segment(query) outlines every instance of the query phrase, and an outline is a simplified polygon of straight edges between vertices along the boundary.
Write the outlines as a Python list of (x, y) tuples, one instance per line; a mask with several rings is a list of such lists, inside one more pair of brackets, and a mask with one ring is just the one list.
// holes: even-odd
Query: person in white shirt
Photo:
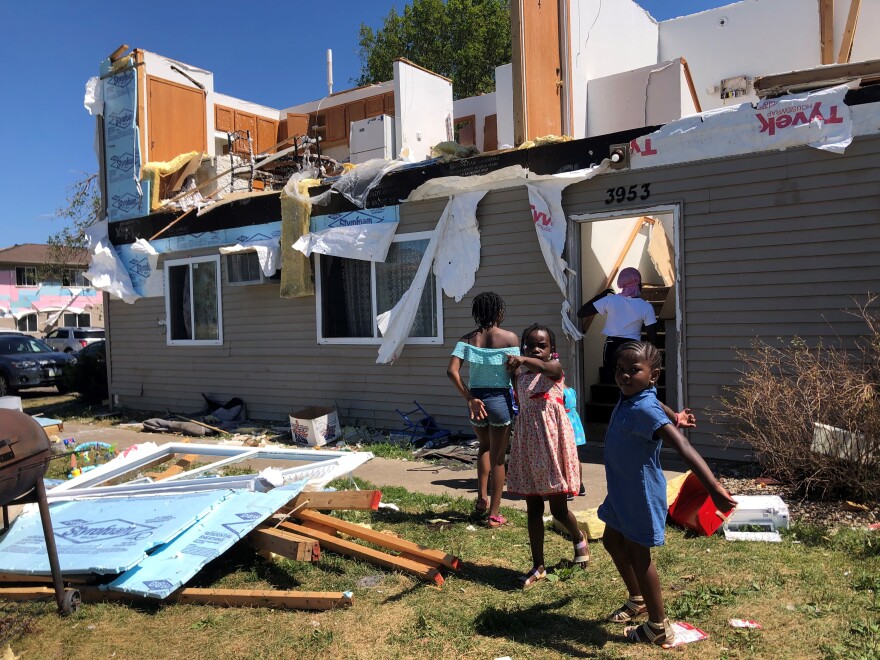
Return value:
[(640, 340), (643, 326), (651, 343), (655, 345), (657, 337), (657, 321), (652, 305), (641, 298), (641, 275), (636, 268), (625, 268), (618, 274), (617, 285), (621, 290), (619, 294), (608, 288), (583, 305), (577, 312), (577, 316), (582, 319), (599, 313), (607, 318), (602, 333), (607, 336), (603, 350), (603, 365), (601, 371), (601, 382), (614, 383), (615, 353), (620, 346), (629, 341)]

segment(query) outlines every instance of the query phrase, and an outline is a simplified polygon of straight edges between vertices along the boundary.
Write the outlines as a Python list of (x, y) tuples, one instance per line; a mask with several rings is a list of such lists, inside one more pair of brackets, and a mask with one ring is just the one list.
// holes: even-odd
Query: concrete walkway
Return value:
[[(476, 499), (477, 477), (476, 468), (452, 469), (439, 464), (383, 458), (374, 458), (355, 470), (354, 475), (379, 487), (388, 486), (402, 487), (414, 492), (461, 497), (471, 500)], [(157, 444), (184, 440), (184, 436), (169, 434), (147, 433), (124, 428), (99, 426), (66, 421), (62, 437), (73, 437), (77, 442), (98, 441), (116, 445), (120, 449), (139, 443), (150, 442)], [(582, 472), (587, 492), (585, 497), (576, 497), (569, 507), (576, 512), (599, 506), (606, 494), (604, 468), (601, 461), (601, 449), (589, 453), (589, 461), (582, 463)], [(509, 497), (505, 492), (501, 505), (525, 510), (525, 499)], [(217, 441), (210, 437), (202, 438), (185, 438), (192, 442), (209, 444)], [(672, 478), (682, 472), (675, 470), (665, 470), (667, 478)]]

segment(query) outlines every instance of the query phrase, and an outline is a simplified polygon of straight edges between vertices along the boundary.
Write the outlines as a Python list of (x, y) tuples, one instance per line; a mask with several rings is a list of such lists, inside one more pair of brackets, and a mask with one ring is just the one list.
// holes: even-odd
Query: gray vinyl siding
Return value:
[[(559, 313), (562, 297), (546, 267), (537, 244), (528, 198), (523, 187), (489, 193), (479, 207), (478, 218), (482, 236), (481, 262), (474, 287), (460, 303), (443, 295), (444, 345), (406, 345), (394, 365), (376, 365), (378, 345), (318, 345), (315, 296), (287, 300), (278, 297), (278, 284), (222, 287), (223, 346), (166, 346), (165, 328), (157, 323), (165, 317), (164, 298), (141, 299), (131, 306), (115, 299), (110, 303), (111, 325), (112, 394), (118, 395), (120, 404), (136, 409), (177, 412), (198, 410), (202, 405), (200, 391), (243, 398), (251, 419), (286, 420), (288, 413), (309, 405), (337, 405), (343, 423), (401, 429), (402, 421), (394, 408), (409, 411), (415, 399), (447, 428), (467, 429), (466, 406), (445, 374), (450, 353), (458, 339), (474, 327), (470, 309), (473, 296), (482, 291), (496, 290), (504, 297), (509, 311), (504, 326), (518, 333), (532, 322), (543, 321), (560, 333)], [(445, 205), (446, 199), (402, 205), (399, 234), (433, 230)], [(216, 250), (200, 250), (189, 253), (170, 253), (167, 258), (216, 254)]]
[(699, 427), (690, 433), (691, 442), (708, 456), (747, 457), (749, 449), (711, 416), (725, 388), (735, 384), (740, 363), (735, 350), (747, 350), (756, 336), (773, 343), (797, 335), (814, 345), (822, 337), (826, 342), (838, 335), (848, 346), (865, 328), (842, 309), (880, 288), (880, 138), (857, 138), (842, 156), (807, 148), (609, 175), (571, 187), (562, 201), (568, 214), (616, 211), (622, 207), (605, 205), (606, 188), (651, 182), (650, 205), (680, 204), (681, 269), (683, 288), (680, 303), (684, 312), (685, 403), (698, 413)]
[[(800, 336), (810, 342), (837, 335), (850, 342), (863, 328), (842, 309), (880, 286), (880, 138), (856, 138), (844, 157), (806, 148), (630, 172), (611, 173), (567, 188), (562, 200), (567, 214), (621, 211), (625, 206), (605, 204), (609, 187), (651, 183), (651, 197), (640, 207), (680, 204), (679, 228), (684, 361), (682, 368), (686, 404), (697, 412), (700, 426), (689, 434), (692, 442), (707, 456), (746, 457), (749, 449), (711, 416), (720, 395), (737, 380), (737, 349), (747, 349), (753, 339)], [(549, 324), (556, 332), (563, 364), (571, 374), (572, 348), (561, 334), (559, 316), (562, 297), (540, 254), (525, 187), (490, 192), (477, 209), (481, 236), (481, 261), (474, 288), (458, 303), (444, 296), (444, 345), (407, 345), (394, 365), (375, 365), (378, 346), (317, 345), (315, 297), (284, 300), (278, 297), (278, 284), (224, 287), (222, 292), (224, 344), (217, 347), (170, 347), (165, 344), (164, 298), (143, 299), (131, 306), (114, 299), (109, 306), (113, 391), (123, 406), (156, 411), (192, 411), (202, 406), (200, 391), (242, 397), (252, 419), (286, 420), (287, 413), (308, 405), (337, 405), (344, 424), (363, 424), (394, 429), (402, 426), (395, 409), (410, 410), (415, 398), (447, 428), (466, 429), (465, 405), (444, 374), (455, 341), (473, 327), (470, 311), (473, 295), (490, 289), (502, 294), (509, 310), (503, 326), (517, 333), (536, 320)], [(401, 233), (432, 230), (444, 207), (445, 199), (401, 205)]]

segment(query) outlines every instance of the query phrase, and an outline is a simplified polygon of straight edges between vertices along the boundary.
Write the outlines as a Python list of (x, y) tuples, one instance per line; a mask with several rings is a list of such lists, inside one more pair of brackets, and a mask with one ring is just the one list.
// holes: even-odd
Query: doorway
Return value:
[[(658, 385), (658, 398), (676, 410), (682, 398), (682, 327), (679, 306), (680, 295), (679, 242), (677, 234), (679, 211), (678, 206), (665, 206), (615, 214), (587, 214), (572, 216), (577, 278), (578, 300), (581, 304), (608, 287), (617, 291), (616, 278), (621, 269), (629, 267), (637, 268), (642, 276), (642, 297), (654, 307), (658, 325), (658, 346), (663, 354), (664, 365)], [(586, 327), (584, 339), (577, 343), (573, 357), (577, 368), (574, 383), (579, 392), (579, 408), (590, 440), (600, 442), (620, 392), (609, 374), (601, 374), (604, 318), (596, 315)]]

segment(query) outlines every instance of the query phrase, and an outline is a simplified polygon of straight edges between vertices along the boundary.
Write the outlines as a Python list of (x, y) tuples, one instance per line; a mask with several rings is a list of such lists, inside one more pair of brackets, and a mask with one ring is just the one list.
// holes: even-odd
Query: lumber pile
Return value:
[[(459, 570), (459, 559), (440, 550), (425, 547), (389, 533), (378, 532), (362, 525), (345, 521), (322, 512), (336, 510), (378, 510), (381, 497), (381, 491), (324, 491), (301, 493), (290, 503), (249, 534), (247, 540), (260, 556), (270, 560), (281, 559), (315, 562), (320, 559), (322, 549), (362, 560), (390, 570), (403, 572), (437, 585), (444, 584), (443, 572)], [(352, 606), (352, 592), (315, 592), (278, 590), (210, 589), (182, 587), (166, 598), (165, 602), (212, 605), (226, 607), (266, 607), (295, 609), (324, 610)], [(54, 592), (50, 577), (0, 573), (0, 601), (53, 600)], [(94, 575), (64, 575), (64, 582), (73, 585), (79, 592), (83, 602), (144, 602), (142, 597), (103, 588), (97, 584), (101, 577)], [(187, 454), (163, 472), (152, 475), (158, 480), (165, 479), (186, 468), (196, 457)]]
[[(377, 531), (318, 512), (322, 510), (377, 510), (381, 497), (380, 491), (331, 491), (301, 493), (291, 504), (279, 511), (279, 516), (251, 533), (248, 538), (262, 556), (281, 556), (291, 559), (316, 561), (320, 556), (320, 548), (368, 562), (387, 569), (400, 571), (439, 585), (444, 583), (443, 571), (460, 569), (459, 559), (442, 551), (425, 547), (390, 534)], [(357, 541), (367, 542), (369, 546)]]

